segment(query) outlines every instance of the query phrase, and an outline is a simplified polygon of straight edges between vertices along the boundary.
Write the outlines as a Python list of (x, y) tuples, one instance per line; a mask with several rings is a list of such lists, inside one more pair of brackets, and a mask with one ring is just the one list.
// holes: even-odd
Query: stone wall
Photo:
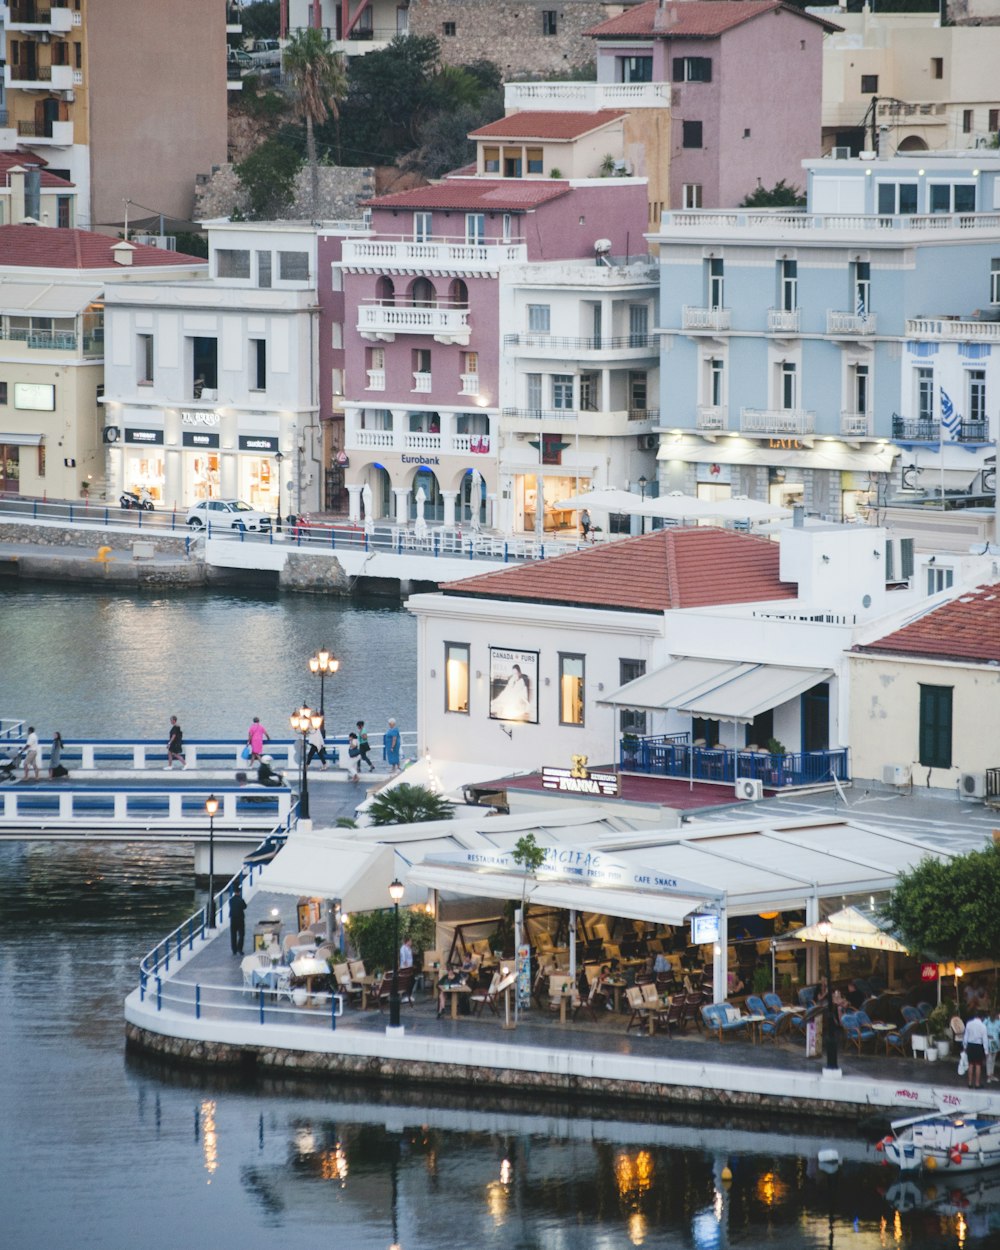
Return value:
[[(98, 529), (80, 529), (25, 523), (0, 522), (0, 544), (18, 544), (29, 543), (40, 548), (64, 548), (89, 549), (95, 554), (100, 546), (109, 546), (116, 552), (127, 551), (131, 557), (132, 542), (151, 543), (157, 555), (185, 558), (189, 548), (189, 536), (185, 530), (178, 533), (158, 533), (152, 530), (115, 531)], [(94, 509), (95, 514), (102, 509)], [(196, 550), (201, 551), (200, 543)]]
[(351, 594), (351, 583), (339, 561), (325, 553), (321, 555), (305, 551), (289, 551), (279, 578), (279, 589), (304, 593), (346, 595)]
[[(361, 217), (360, 202), (372, 196), (375, 191), (374, 171), (368, 168), (321, 166), (319, 170), (319, 210), (316, 216), (322, 220), (355, 220)], [(194, 216), (196, 220), (231, 217), (234, 212), (245, 213), (248, 209), (248, 200), (232, 163), (214, 168), (211, 175), (199, 175), (196, 183)], [(313, 216), (310, 210), (311, 178), (309, 168), (303, 167), (297, 176), (295, 200), (284, 215), (286, 220), (309, 220)]]

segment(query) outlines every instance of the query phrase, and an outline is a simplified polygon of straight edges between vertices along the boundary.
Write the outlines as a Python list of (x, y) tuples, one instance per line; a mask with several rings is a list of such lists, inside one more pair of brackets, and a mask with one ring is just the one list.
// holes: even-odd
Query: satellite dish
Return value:
[(612, 240), (605, 238), (595, 240), (594, 246), (594, 250), (598, 255), (609, 253), (612, 248)]

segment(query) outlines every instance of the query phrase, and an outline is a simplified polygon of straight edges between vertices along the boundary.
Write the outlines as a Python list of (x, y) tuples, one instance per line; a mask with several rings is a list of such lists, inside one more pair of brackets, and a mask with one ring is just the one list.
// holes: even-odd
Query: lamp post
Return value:
[(320, 715), (323, 719), (325, 726), (325, 680), (327, 676), (331, 676), (339, 670), (339, 660), (324, 646), (308, 661), (310, 670), (315, 675), (320, 676), (321, 690)]
[(279, 450), (275, 454), (277, 485), (277, 522), (276, 527), (278, 532), (282, 532), (281, 497), (281, 477), (282, 463), (284, 459), (284, 454)]
[(840, 1076), (836, 1038), (837, 1017), (833, 999), (832, 976), (829, 939), (832, 928), (829, 920), (823, 920), (818, 926), (825, 943), (825, 972), (827, 984), (827, 1015), (825, 1029), (826, 1066), (824, 1070), (824, 1076)]
[(405, 888), (401, 882), (396, 877), (389, 886), (389, 892), (394, 908), (393, 979), (390, 996), (390, 1006), (389, 1027), (395, 1029), (400, 1027), (400, 999), (398, 982), (399, 974), (399, 903), (403, 897)]
[[(638, 480), (640, 486), (641, 496), (641, 502), (644, 503), (647, 480), (646, 476), (643, 473)], [(645, 534), (645, 516), (640, 516), (640, 533)]]
[(209, 854), (209, 902), (208, 906), (209, 918), (209, 927), (214, 929), (216, 925), (216, 912), (214, 882), (214, 819), (219, 807), (219, 801), (213, 793), (205, 800), (205, 808), (209, 817), (210, 825)]
[(318, 713), (314, 712), (306, 704), (291, 714), (290, 723), (293, 730), (302, 735), (302, 755), (299, 818), (303, 820), (310, 820), (307, 765), (307, 756), (308, 736), (311, 731), (321, 727), (323, 717)]

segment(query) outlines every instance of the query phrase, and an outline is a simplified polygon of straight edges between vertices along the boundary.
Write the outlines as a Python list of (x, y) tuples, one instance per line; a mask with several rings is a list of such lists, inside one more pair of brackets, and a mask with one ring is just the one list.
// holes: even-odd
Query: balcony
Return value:
[(842, 411), (840, 421), (840, 431), (842, 436), (849, 438), (863, 438), (872, 436), (872, 419), (871, 414)]
[(696, 428), (705, 431), (724, 431), (728, 429), (728, 407), (716, 405), (698, 405), (696, 419)]
[(430, 393), (432, 389), (432, 374), (423, 372), (413, 372), (413, 392)]
[(657, 349), (655, 336), (648, 333), (638, 333), (619, 336), (575, 337), (558, 336), (537, 332), (504, 335), (503, 342), (505, 348), (518, 350), (519, 354), (550, 357), (557, 353), (564, 358), (571, 357), (583, 359), (604, 355), (613, 355), (619, 359), (631, 353), (640, 356), (655, 354)]
[(242, 4), (227, 0), (226, 5), (226, 34), (238, 34), (242, 32)]
[(480, 388), (479, 374), (460, 374), (460, 394), (471, 395), (478, 395)]
[(667, 83), (601, 83), (589, 81), (573, 82), (509, 82), (505, 84), (505, 113), (525, 111), (571, 111), (594, 112), (605, 109), (670, 108), (671, 85)]
[(345, 440), (348, 449), (369, 450), (379, 450), (392, 449), (395, 445), (395, 435), (393, 430), (375, 430), (357, 429)]
[(505, 426), (509, 431), (535, 434), (546, 427), (563, 429), (567, 433), (596, 437), (634, 435), (653, 430), (659, 422), (659, 409), (637, 408), (606, 411), (587, 409), (532, 409), (504, 408), (501, 413)]
[(19, 343), (30, 351), (48, 351), (71, 352), (88, 357), (101, 357), (104, 352), (104, 340), (103, 327), (99, 325), (81, 333), (71, 330), (36, 330), (19, 327), (0, 328), (0, 342)]
[(766, 788), (778, 789), (790, 786), (810, 785), (836, 778), (842, 782), (850, 779), (848, 752), (844, 749), (798, 752), (776, 755), (761, 751), (735, 751), (731, 748), (690, 746), (687, 733), (643, 737), (623, 736), (620, 743), (620, 767), (624, 771), (734, 784), (737, 777), (759, 779)]
[(55, 0), (50, 0), (46, 3), (35, 3), (30, 0), (22, 0), (22, 2), (8, 5), (6, 29), (13, 32), (67, 34), (72, 30), (72, 13), (67, 4), (60, 4)]
[(797, 309), (788, 310), (770, 308), (767, 315), (767, 329), (769, 333), (798, 334), (800, 330), (801, 310)]
[(827, 310), (827, 334), (855, 337), (871, 335), (876, 332), (876, 315), (872, 313), (857, 314), (845, 311)]
[(470, 337), (469, 314), (467, 307), (436, 306), (432, 307), (404, 306), (377, 303), (360, 306), (357, 328), (362, 337), (374, 341), (394, 341), (396, 334), (413, 334), (433, 337), (436, 341), (446, 344), (455, 343), (467, 346)]
[(724, 308), (711, 308), (684, 306), (682, 310), (682, 329), (696, 331), (729, 331), (731, 327), (731, 310)]
[(384, 368), (377, 370), (367, 370), (367, 389), (375, 391), (384, 391), (386, 384), (386, 376)]
[(894, 233), (896, 242), (910, 234), (920, 237), (944, 234), (952, 230), (966, 236), (969, 232), (995, 232), (1000, 226), (1000, 212), (956, 213), (940, 213), (920, 215), (890, 215), (835, 213), (808, 213), (804, 210), (781, 211), (744, 209), (728, 210), (674, 210), (662, 213), (659, 237), (682, 237), (691, 242), (703, 242), (716, 246), (728, 240), (748, 239), (786, 243), (807, 233), (814, 242), (829, 234), (832, 242), (852, 244), (853, 236), (887, 232)]
[(409, 272), (421, 274), (465, 274), (480, 275), (498, 272), (502, 265), (524, 263), (527, 258), (526, 245), (519, 242), (494, 242), (470, 243), (457, 240), (433, 240), (425, 242), (383, 239), (345, 239), (343, 245), (341, 266), (348, 269), (358, 269), (370, 272)]
[(356, 429), (349, 423), (345, 439), (345, 446), (348, 451), (381, 451), (390, 450), (452, 455), (491, 454), (491, 436), (485, 433), (475, 434), (453, 434), (412, 431), (397, 432), (391, 429), (379, 430)]
[(455, 434), (451, 440), (451, 448), (454, 453), (481, 454), (489, 454), (491, 450), (491, 439), (489, 434)]
[(1000, 343), (1000, 321), (953, 320), (948, 318), (906, 319), (905, 332), (907, 338), (926, 340), (964, 341), (992, 343)]
[(908, 419), (894, 413), (892, 417), (892, 439), (901, 442), (923, 442), (937, 444), (941, 442), (976, 443), (984, 443), (989, 440), (988, 421), (962, 421), (954, 435), (943, 430), (940, 421), (930, 418)]
[(815, 433), (815, 411), (792, 409), (764, 409), (742, 408), (741, 412), (740, 425), (741, 433), (755, 435), (798, 435)]
[(35, 146), (43, 144), (55, 147), (65, 147), (72, 146), (74, 141), (74, 123), (70, 121), (55, 121), (44, 123), (38, 123), (31, 121), (21, 121), (17, 123), (18, 140), (24, 140)]
[(7, 64), (4, 68), (4, 80), (6, 89), (69, 91), (73, 88), (73, 69), (67, 65), (37, 65), (33, 67)]

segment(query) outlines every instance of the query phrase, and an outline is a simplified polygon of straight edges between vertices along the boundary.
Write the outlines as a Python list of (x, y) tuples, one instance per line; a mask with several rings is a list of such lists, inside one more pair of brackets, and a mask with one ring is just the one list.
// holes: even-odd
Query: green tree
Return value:
[(176, 250), (184, 254), (207, 258), (209, 253), (207, 236), (201, 233), (193, 231), (189, 232), (177, 232), (175, 236), (176, 240)]
[(334, 51), (321, 32), (312, 27), (297, 32), (283, 50), (284, 69), (293, 82), (297, 99), (297, 108), (304, 120), (306, 129), (306, 156), (310, 171), (310, 213), (314, 220), (317, 216), (319, 201), (319, 180), (315, 128), (331, 115), (336, 125), (340, 118), (340, 101), (347, 95), (347, 77), (342, 57)]
[(881, 913), (911, 952), (946, 960), (983, 958), (996, 959), (1000, 953), (1000, 847), (991, 846), (984, 850), (957, 856), (948, 861), (927, 858), (914, 868), (901, 875), (889, 901), (881, 908)]
[[(392, 968), (394, 947), (394, 913), (392, 907), (388, 909), (351, 915), (346, 927), (352, 947), (370, 972)], [(401, 907), (399, 914), (400, 943), (407, 937), (412, 937), (415, 953), (434, 948), (435, 919), (420, 908)]]
[(439, 178), (449, 171), (462, 167), (475, 159), (475, 142), (468, 139), (469, 133), (504, 115), (502, 92), (490, 92), (477, 104), (467, 104), (441, 110), (429, 118), (419, 130), (419, 146), (400, 161), (402, 168), (419, 172), (429, 179)]
[(760, 208), (773, 207), (800, 207), (806, 205), (806, 196), (795, 186), (788, 186), (783, 178), (770, 189), (759, 186), (745, 197), (739, 206)]
[(274, 140), (267, 140), (234, 168), (248, 196), (250, 218), (259, 220), (279, 217), (293, 199), (296, 178), (302, 163), (300, 157), (288, 147)]
[(433, 36), (397, 36), (383, 49), (355, 59), (350, 68), (349, 92), (341, 110), (344, 141), (342, 160), (352, 165), (393, 164), (399, 156), (417, 147), (420, 128), (435, 109), (436, 98), (433, 83), (439, 64), (439, 43)]
[(241, 18), (244, 39), (253, 40), (268, 38), (278, 39), (280, 30), (279, 0), (255, 0), (251, 3), (244, 3)]
[(513, 861), (521, 866), (524, 874), (523, 879), (521, 909), (523, 922), (527, 882), (530, 875), (535, 874), (544, 862), (546, 855), (546, 849), (538, 844), (533, 833), (528, 833), (519, 838), (512, 853)]
[(379, 826), (415, 823), (450, 819), (453, 814), (453, 805), (444, 798), (426, 787), (402, 782), (376, 796), (369, 807), (369, 814), (374, 825)]

